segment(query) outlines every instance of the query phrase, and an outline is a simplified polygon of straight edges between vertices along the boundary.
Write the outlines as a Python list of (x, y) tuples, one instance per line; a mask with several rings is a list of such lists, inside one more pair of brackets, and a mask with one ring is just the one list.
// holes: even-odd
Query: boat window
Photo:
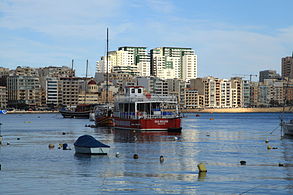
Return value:
[(135, 93), (135, 89), (131, 89), (131, 93)]
[(138, 89), (138, 93), (141, 93), (143, 91), (140, 89)]

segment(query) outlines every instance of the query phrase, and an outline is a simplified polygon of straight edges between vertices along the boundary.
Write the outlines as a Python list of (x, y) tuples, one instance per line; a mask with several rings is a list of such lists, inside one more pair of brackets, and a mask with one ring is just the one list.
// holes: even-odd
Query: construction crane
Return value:
[[(243, 79), (245, 76), (249, 76), (250, 80), (251, 83), (251, 81), (253, 76), (257, 77), (257, 75), (251, 74), (237, 74), (237, 76), (242, 76)], [(236, 76), (236, 75), (235, 74), (235, 76)]]

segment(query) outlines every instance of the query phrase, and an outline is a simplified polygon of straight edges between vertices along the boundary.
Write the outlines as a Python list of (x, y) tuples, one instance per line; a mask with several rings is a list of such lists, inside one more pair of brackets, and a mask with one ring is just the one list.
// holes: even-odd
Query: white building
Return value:
[(52, 104), (50, 105), (58, 105), (59, 103), (59, 96), (58, 98), (59, 92), (59, 84), (58, 86), (59, 80), (55, 78), (47, 78), (46, 81), (46, 104), (48, 105)]
[(112, 51), (108, 53), (108, 66), (106, 56), (101, 57), (101, 60), (97, 62), (97, 72), (102, 73), (106, 73), (107, 71), (107, 65), (108, 67), (108, 72), (111, 73), (129, 73), (134, 75), (143, 76), (150, 76), (150, 59), (145, 47), (130, 47), (127, 46), (123, 47), (119, 47), (117, 51)]
[(182, 79), (186, 81), (197, 78), (197, 57), (194, 51), (190, 48), (165, 47), (156, 48), (152, 49), (150, 53), (151, 55), (151, 74), (160, 78), (164, 79), (168, 79), (175, 78)]

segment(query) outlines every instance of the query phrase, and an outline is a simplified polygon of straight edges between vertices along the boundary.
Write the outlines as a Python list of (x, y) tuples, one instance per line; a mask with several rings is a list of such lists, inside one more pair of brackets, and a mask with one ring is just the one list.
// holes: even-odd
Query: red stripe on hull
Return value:
[(180, 129), (181, 131), (181, 119), (179, 118), (171, 118), (165, 119), (167, 118), (153, 119), (128, 119), (114, 118), (115, 128), (127, 129), (146, 130), (159, 130), (163, 131), (171, 129)]

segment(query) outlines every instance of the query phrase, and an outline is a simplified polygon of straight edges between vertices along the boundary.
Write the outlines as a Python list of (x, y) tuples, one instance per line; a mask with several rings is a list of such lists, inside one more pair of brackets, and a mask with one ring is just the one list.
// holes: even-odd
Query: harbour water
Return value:
[[(182, 121), (183, 133), (151, 132), (138, 132), (98, 128), (85, 127), (85, 125), (92, 124), (88, 119), (63, 119), (60, 114), (18, 114), (0, 115), (1, 130), (3, 138), (3, 144), (0, 148), (0, 194), (91, 194), (157, 194), (161, 193), (182, 194), (293, 194), (293, 138), (281, 138), (279, 125), (280, 113), (229, 113), (223, 114), (203, 113), (198, 117), (193, 113), (186, 113)], [(73, 144), (78, 137), (85, 134), (93, 135), (97, 140), (111, 146), (110, 153), (105, 156), (83, 156), (75, 155)], [(198, 163), (206, 163), (207, 173), (199, 173), (197, 167)], [(73, 150), (66, 150), (58, 149), (58, 144), (67, 143)], [(285, 114), (285, 119), (293, 118), (293, 114)], [(164, 162), (160, 163), (160, 155), (164, 155)], [(55, 148), (49, 149), (48, 144), (54, 144)], [(138, 154), (139, 159), (133, 159), (133, 154)], [(246, 161), (246, 165), (240, 165), (241, 160)], [(114, 156), (119, 151), (120, 157)], [(268, 145), (275, 149), (267, 149)], [(269, 143), (264, 142), (268, 139)]]

